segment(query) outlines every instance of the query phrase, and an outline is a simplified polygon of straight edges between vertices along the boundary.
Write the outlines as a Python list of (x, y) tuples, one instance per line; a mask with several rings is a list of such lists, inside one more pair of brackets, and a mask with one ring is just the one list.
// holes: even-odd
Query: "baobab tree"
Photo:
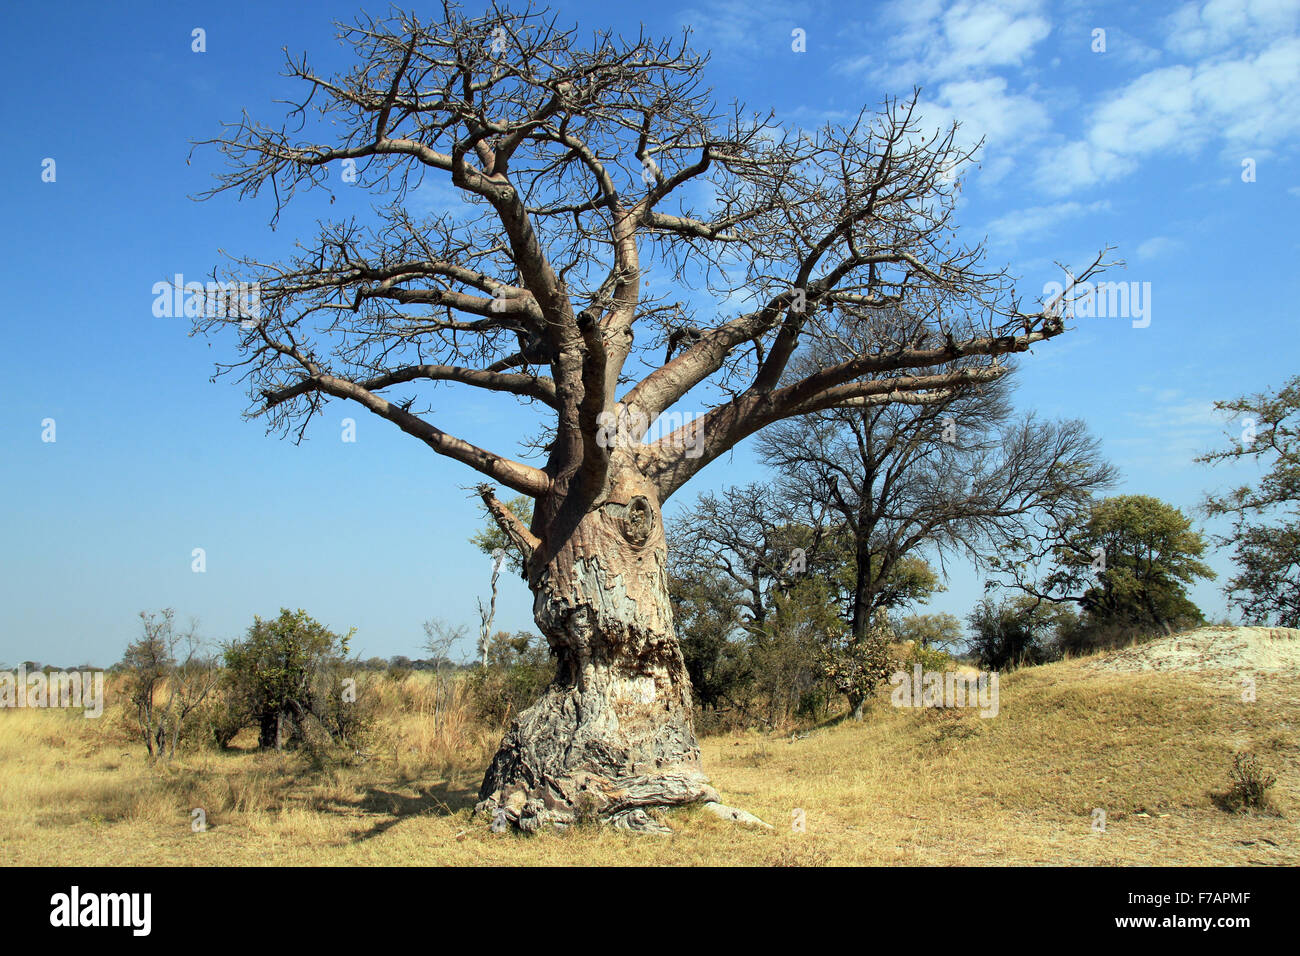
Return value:
[[(388, 196), (370, 223), (329, 221), (285, 261), (234, 258), (228, 271), (259, 283), (258, 314), (204, 316), (197, 330), (234, 334), (241, 359), (217, 367), (240, 378), (269, 429), (299, 435), (332, 398), (354, 403), (483, 476), (480, 497), (523, 556), (537, 624), (558, 657), (555, 682), (508, 730), (482, 784), (480, 808), (526, 829), (572, 821), (580, 810), (622, 827), (657, 829), (650, 808), (718, 799), (700, 767), (687, 673), (674, 634), (666, 580), (662, 505), (699, 470), (765, 425), (822, 408), (895, 402), (921, 404), (1002, 375), (997, 356), (1027, 349), (1064, 331), (1059, 300), (1023, 312), (1007, 271), (985, 268), (983, 248), (957, 242), (953, 219), (954, 184), (973, 151), (958, 147), (953, 130), (925, 135), (913, 97), (810, 133), (734, 106), (723, 111), (700, 81), (705, 58), (678, 39), (585, 37), (533, 7), (469, 17), (450, 4), (431, 23), (403, 13), (338, 26), (356, 61), (346, 73), (318, 74), (303, 56), (286, 64), (304, 92), (282, 121), (267, 125), (245, 116), (210, 141), (228, 161), (210, 194), (274, 192), (275, 213), (305, 190), (329, 190), (331, 171)], [(393, 391), (415, 386), (473, 388), (512, 395), (547, 415), (536, 467), (451, 433)], [(928, 323), (910, 341), (877, 338), (870, 348), (791, 381), (784, 372), (802, 344), (901, 304)], [(404, 199), (427, 176), (442, 177), (464, 208), (417, 217)], [(527, 526), (497, 498), (497, 485), (535, 500)], [(932, 371), (959, 356), (985, 356), (986, 363), (953, 371)], [(701, 414), (665, 429), (689, 394)], [(667, 294), (649, 295), (650, 271), (666, 279)], [(1056, 300), (1102, 267), (1100, 256)]]

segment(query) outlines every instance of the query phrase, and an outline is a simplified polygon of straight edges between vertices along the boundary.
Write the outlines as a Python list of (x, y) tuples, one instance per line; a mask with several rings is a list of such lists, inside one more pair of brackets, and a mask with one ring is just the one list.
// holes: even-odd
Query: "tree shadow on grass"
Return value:
[[(813, 724), (809, 727), (809, 731), (817, 731), (835, 728), (846, 723), (855, 723), (852, 717), (851, 711), (845, 710), (833, 716), (825, 718), (820, 721)], [(862, 721), (855, 721), (861, 725)]]
[(477, 791), (471, 787), (444, 782), (420, 789), (415, 795), (391, 788), (393, 784), (367, 786), (356, 799), (334, 801), (337, 809), (351, 811), (375, 819), (366, 830), (354, 834), (352, 842), (361, 842), (380, 836), (407, 818), (424, 815), (439, 817), (451, 816), (465, 809), (472, 809), (477, 799)]

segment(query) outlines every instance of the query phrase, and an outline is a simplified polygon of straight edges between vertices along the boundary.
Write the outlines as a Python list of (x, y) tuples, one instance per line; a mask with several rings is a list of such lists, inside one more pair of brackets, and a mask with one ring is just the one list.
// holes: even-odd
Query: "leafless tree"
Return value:
[[(735, 589), (736, 623), (761, 629), (768, 621), (773, 590), (787, 587), (800, 576), (818, 568), (821, 548), (839, 543), (827, 541), (831, 511), (824, 503), (783, 497), (773, 485), (758, 482), (725, 489), (719, 494), (707, 492), (669, 524), (670, 549), (669, 570), (683, 578), (720, 577)], [(832, 575), (843, 555), (833, 554), (826, 563)]]
[(495, 615), (498, 592), (498, 582), (502, 565), (506, 556), (505, 549), (500, 549), (493, 554), (492, 571), (490, 581), (490, 598), (486, 607), (481, 599), (477, 600), (480, 618), (480, 631), (479, 650), (482, 667), (487, 667), (491, 630)]
[(150, 756), (170, 760), (174, 755), (191, 716), (215, 690), (221, 676), (214, 657), (205, 653), (194, 621), (182, 632), (177, 632), (174, 621), (174, 609), (168, 608), (156, 614), (140, 611), (143, 635), (127, 647), (122, 663), (125, 670), (127, 691), (135, 713), (138, 727)]
[[(453, 701), (455, 691), (452, 677), (445, 672), (453, 647), (466, 637), (466, 629), (464, 625), (453, 626), (440, 619), (435, 618), (424, 622), (423, 626), (426, 636), (425, 647), (434, 663), (433, 686), (433, 709), (429, 717), (435, 729), (441, 725)], [(494, 571), (494, 598), (495, 594), (495, 575)]]
[[(571, 821), (579, 801), (618, 826), (657, 829), (646, 808), (717, 799), (700, 768), (687, 677), (675, 638), (666, 586), (661, 505), (699, 470), (765, 425), (831, 407), (930, 402), (1003, 374), (994, 357), (1027, 349), (1064, 331), (1059, 301), (1022, 309), (1007, 271), (985, 267), (982, 246), (957, 241), (953, 220), (956, 174), (972, 156), (947, 133), (925, 134), (913, 98), (814, 132), (791, 129), (737, 106), (722, 111), (700, 81), (704, 59), (679, 40), (580, 35), (533, 7), (469, 17), (448, 4), (429, 23), (404, 13), (339, 27), (357, 57), (350, 71), (324, 76), (299, 57), (286, 67), (305, 92), (282, 123), (266, 125), (245, 116), (212, 141), (229, 161), (212, 192), (274, 193), (276, 212), (303, 190), (332, 188), (331, 169), (389, 195), (373, 222), (330, 221), (287, 262), (235, 259), (232, 272), (259, 282), (259, 314), (204, 316), (197, 330), (235, 335), (241, 358), (218, 369), (239, 375), (269, 427), (299, 434), (332, 397), (355, 403), (489, 479), (479, 490), (495, 519), (524, 552), (537, 623), (558, 655), (557, 682), (513, 724), (485, 777), (480, 806), (528, 829)], [(419, 384), (499, 391), (548, 414), (538, 467), (446, 432), (398, 389)], [(878, 338), (868, 349), (788, 383), (782, 376), (799, 347), (901, 302), (926, 323), (912, 340)], [(426, 175), (440, 177), (464, 202), (461, 210), (416, 218), (404, 200)], [(651, 425), (689, 396), (705, 414), (647, 441)], [(646, 289), (651, 271), (711, 303), (700, 309)], [(496, 498), (493, 483), (536, 499), (530, 527)], [(934, 371), (961, 355), (986, 359), (955, 371)], [(1100, 256), (1073, 281), (1084, 282), (1103, 264)]]

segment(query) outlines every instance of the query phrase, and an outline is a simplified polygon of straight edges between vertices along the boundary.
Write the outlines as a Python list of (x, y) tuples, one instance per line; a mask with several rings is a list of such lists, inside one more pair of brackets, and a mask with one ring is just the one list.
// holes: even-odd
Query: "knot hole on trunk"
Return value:
[(635, 547), (643, 547), (649, 539), (655, 528), (655, 512), (648, 499), (643, 496), (635, 496), (621, 509), (620, 526), (623, 537)]

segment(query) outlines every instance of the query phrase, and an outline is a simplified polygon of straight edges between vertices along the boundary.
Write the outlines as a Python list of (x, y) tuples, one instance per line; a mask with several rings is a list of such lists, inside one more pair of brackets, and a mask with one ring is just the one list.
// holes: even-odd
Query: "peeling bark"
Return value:
[(693, 727), (689, 678), (675, 635), (667, 585), (666, 550), (661, 512), (652, 485), (629, 467), (624, 467), (603, 500), (589, 510), (562, 542), (545, 541), (529, 565), (536, 621), (557, 656), (556, 679), (537, 702), (520, 714), (506, 734), (481, 787), (478, 809), (527, 831), (594, 818), (623, 828), (655, 832), (663, 829), (646, 811), (719, 798), (700, 769), (699, 750)]

